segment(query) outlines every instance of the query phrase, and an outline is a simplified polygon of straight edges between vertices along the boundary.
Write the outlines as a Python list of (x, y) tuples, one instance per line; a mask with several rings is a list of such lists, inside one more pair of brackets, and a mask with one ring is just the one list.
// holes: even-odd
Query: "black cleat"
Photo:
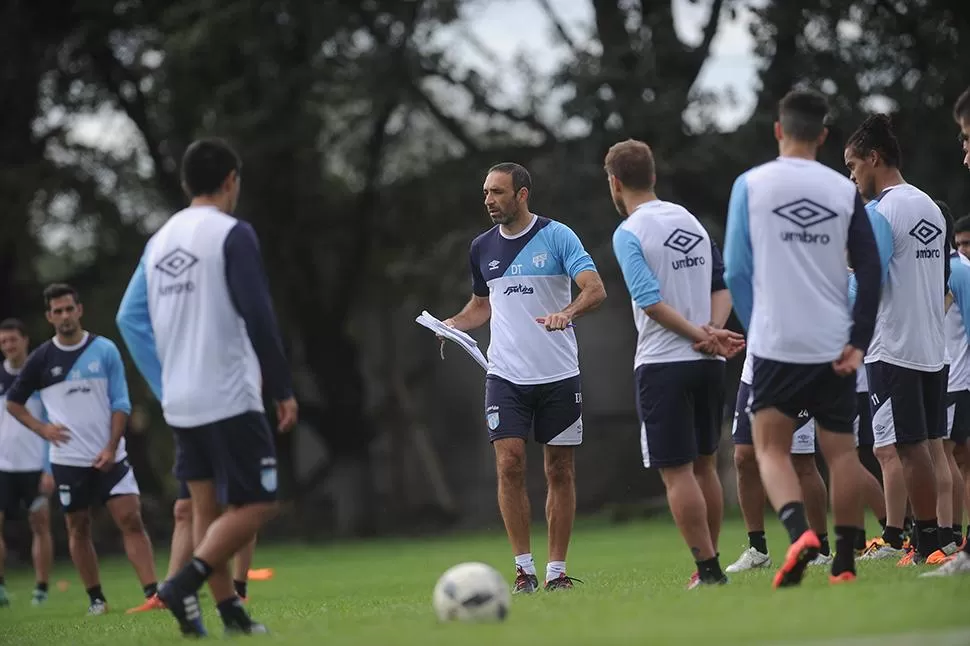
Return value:
[(573, 582), (577, 582), (581, 583), (583, 581), (567, 576), (564, 572), (557, 577), (546, 582), (544, 590), (549, 591), (569, 589), (574, 588)]
[(530, 594), (536, 592), (539, 588), (538, 580), (536, 574), (527, 574), (520, 566), (516, 570), (517, 574), (512, 591), (513, 594)]
[(225, 634), (228, 636), (243, 635), (266, 634), (270, 633), (267, 627), (261, 623), (252, 622), (247, 626), (236, 623), (225, 626)]
[(159, 586), (157, 594), (160, 599), (177, 620), (183, 636), (190, 637), (207, 637), (207, 632), (202, 621), (201, 610), (197, 594), (180, 591), (172, 587), (166, 582)]

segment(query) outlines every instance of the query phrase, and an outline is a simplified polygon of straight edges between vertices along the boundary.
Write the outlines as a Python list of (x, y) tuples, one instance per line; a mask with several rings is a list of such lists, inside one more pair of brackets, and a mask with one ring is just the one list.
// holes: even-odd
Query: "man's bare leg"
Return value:
[(254, 557), (257, 540), (255, 536), (250, 542), (237, 552), (233, 560), (233, 573), (232, 575), (234, 587), (238, 596), (245, 601), (248, 597), (248, 578)]
[(820, 446), (829, 469), (831, 494), (836, 538), (835, 557), (832, 562), (832, 582), (853, 580), (855, 576), (855, 542), (860, 533), (864, 531), (864, 509), (862, 499), (862, 492), (865, 469), (859, 459), (855, 444), (855, 439), (852, 433), (836, 433), (819, 426), (817, 434)]
[(717, 469), (717, 455), (699, 456), (694, 463), (694, 474), (703, 494), (707, 510), (709, 532), (716, 555), (718, 551), (719, 537), (723, 521), (724, 507), (724, 499), (723, 490)]
[(191, 561), (194, 545), (192, 504), (189, 498), (175, 500), (173, 508), (173, 517), (174, 523), (171, 544), (171, 550), (168, 568), (165, 580), (172, 578)]
[(141, 585), (146, 598), (152, 598), (157, 592), (157, 582), (152, 545), (145, 529), (141, 516), (139, 496), (131, 494), (112, 497), (107, 501), (106, 506), (116, 525), (121, 532), (126, 554), (134, 569)]
[(725, 568), (726, 573), (734, 573), (756, 568), (770, 567), (771, 561), (769, 557), (765, 531), (766, 494), (762, 483), (754, 446), (743, 444), (734, 444), (734, 458), (739, 505), (748, 536), (748, 546), (737, 560)]
[[(29, 520), (32, 536), (32, 556), (35, 573), (36, 586), (33, 595), (33, 600), (35, 604), (43, 603), (47, 597), (49, 578), (53, 561), (53, 545), (51, 529), (49, 504), (45, 505), (29, 513)], [(0, 522), (0, 533), (2, 533), (2, 522)], [(2, 565), (0, 565), (0, 575), (2, 575)], [(2, 564), (2, 555), (0, 555), (0, 564)]]
[(791, 459), (798, 478), (803, 497), (807, 519), (810, 527), (817, 535), (821, 544), (820, 553), (826, 556), (831, 554), (828, 537), (827, 523), (828, 503), (828, 493), (823, 479), (818, 469), (815, 454), (792, 454)]
[(865, 559), (898, 558), (902, 555), (903, 539), (908, 496), (906, 478), (897, 448), (893, 443), (887, 446), (873, 448), (873, 453), (880, 465), (882, 474), (886, 517), (886, 523), (880, 541), (871, 542), (867, 545)]
[(69, 540), (69, 551), (73, 562), (91, 603), (91, 612), (101, 614), (106, 608), (106, 598), (101, 588), (97, 556), (91, 534), (91, 517), (89, 509), (64, 514)]
[(530, 506), (526, 484), (526, 464), (525, 441), (519, 438), (501, 438), (493, 442), (496, 460), (498, 504), (515, 560), (517, 572), (515, 592), (533, 592), (538, 585), (535, 564), (531, 552), (530, 529)]
[(576, 447), (544, 445), (544, 467), (547, 485), (546, 515), (548, 530), (548, 560), (545, 578), (546, 584), (566, 575), (566, 558), (575, 516), (576, 502), (574, 453)]
[(935, 469), (930, 447), (931, 441), (922, 441), (912, 444), (895, 444), (903, 467), (907, 490), (915, 519), (914, 533), (916, 546), (919, 556), (924, 559), (939, 548), (939, 538), (936, 531), (938, 526), (937, 513), (938, 497), (938, 475)]
[(722, 583), (726, 581), (720, 566), (710, 531), (708, 512), (703, 491), (694, 473), (693, 463), (679, 466), (659, 468), (660, 474), (665, 486), (668, 503), (676, 525), (689, 549), (697, 567), (697, 573), (700, 583), (707, 584)]

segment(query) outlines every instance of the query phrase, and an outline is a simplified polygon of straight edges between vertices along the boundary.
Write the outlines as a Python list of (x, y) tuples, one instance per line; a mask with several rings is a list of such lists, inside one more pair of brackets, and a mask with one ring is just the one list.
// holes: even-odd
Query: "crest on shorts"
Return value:
[(273, 467), (265, 467), (261, 470), (261, 474), (260, 478), (262, 487), (268, 492), (275, 492), (277, 488), (277, 470), (275, 466)]
[(486, 415), (486, 419), (487, 423), (489, 429), (493, 431), (497, 429), (499, 425), (500, 421), (499, 412), (491, 412)]
[(69, 487), (64, 486), (59, 488), (59, 498), (60, 502), (63, 507), (69, 507), (72, 499), (71, 494)]

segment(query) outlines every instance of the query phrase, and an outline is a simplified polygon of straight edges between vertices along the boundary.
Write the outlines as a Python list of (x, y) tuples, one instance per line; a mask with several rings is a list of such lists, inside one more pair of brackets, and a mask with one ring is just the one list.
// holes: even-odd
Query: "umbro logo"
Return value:
[(776, 208), (772, 212), (803, 229), (812, 227), (839, 216), (835, 212), (807, 198), (803, 198)]
[(178, 247), (164, 256), (155, 266), (156, 269), (173, 278), (177, 278), (184, 273), (198, 262), (198, 258)]
[(676, 228), (664, 242), (664, 246), (684, 254), (685, 256), (689, 253), (703, 240), (702, 236), (696, 234), (679, 228)]
[(497, 260), (493, 260), (488, 263), (488, 267), (490, 271), (496, 271), (499, 267), (501, 263)]
[(913, 237), (923, 245), (928, 245), (937, 239), (943, 232), (938, 226), (922, 218), (909, 232), (909, 235)]

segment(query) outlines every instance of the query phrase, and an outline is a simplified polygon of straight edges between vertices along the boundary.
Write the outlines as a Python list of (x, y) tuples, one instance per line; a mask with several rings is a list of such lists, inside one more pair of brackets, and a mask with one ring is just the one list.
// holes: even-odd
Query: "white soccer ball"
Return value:
[(435, 587), (433, 594), (433, 606), (439, 620), (443, 622), (450, 621), (480, 622), (487, 621), (501, 621), (506, 618), (511, 602), (510, 587), (502, 576), (495, 568), (481, 562), (467, 562), (453, 566), (441, 575)]

